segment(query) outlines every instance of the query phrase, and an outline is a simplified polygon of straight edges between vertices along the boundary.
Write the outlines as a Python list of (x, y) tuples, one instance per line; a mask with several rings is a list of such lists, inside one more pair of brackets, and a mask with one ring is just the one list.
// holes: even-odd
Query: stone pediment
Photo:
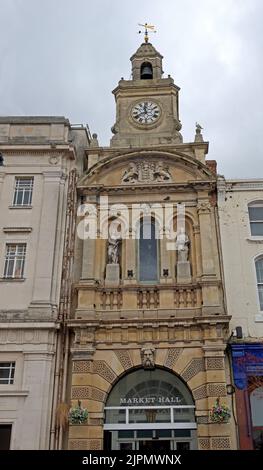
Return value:
[(189, 181), (202, 181), (216, 178), (206, 166), (194, 158), (183, 154), (177, 154), (165, 152), (142, 151), (140, 152), (132, 152), (127, 154), (110, 156), (101, 159), (97, 164), (93, 165), (79, 181), (78, 186), (81, 187), (88, 185), (121, 186), (131, 186), (153, 184), (159, 184), (185, 183)]

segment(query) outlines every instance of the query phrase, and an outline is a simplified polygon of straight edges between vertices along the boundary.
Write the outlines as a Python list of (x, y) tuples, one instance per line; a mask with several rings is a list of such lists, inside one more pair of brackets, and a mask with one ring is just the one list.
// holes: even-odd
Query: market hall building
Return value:
[[(230, 449), (237, 448), (232, 420), (222, 424), (212, 422), (209, 413), (217, 398), (231, 408), (226, 386), (229, 382), (228, 365), (225, 360), (225, 350), (229, 335), (229, 321), (224, 304), (216, 196), (216, 162), (206, 159), (209, 144), (203, 141), (201, 126), (197, 125), (193, 142), (183, 143), (179, 113), (179, 88), (171, 77), (163, 78), (162, 55), (146, 40), (131, 58), (132, 80), (121, 79), (113, 92), (116, 102), (116, 121), (112, 129), (113, 136), (109, 147), (100, 147), (95, 134), (87, 151), (87, 169), (78, 182), (78, 200), (83, 204), (90, 204), (88, 211), (78, 212), (75, 260), (73, 315), (67, 321), (70, 355), (68, 383), (68, 400), (75, 406), (79, 401), (89, 412), (87, 424), (71, 425), (64, 441), (64, 448), (95, 450), (106, 449), (145, 450)], [(167, 229), (157, 208), (166, 208), (171, 215), (170, 224), (176, 232), (178, 203), (185, 206), (185, 239), (178, 249), (172, 249), (164, 235)], [(113, 222), (122, 220), (126, 236), (117, 242), (101, 235)], [(96, 224), (97, 239), (85, 237), (85, 215)], [(138, 212), (135, 225), (131, 222), (134, 209), (144, 203), (146, 216)], [(151, 235), (143, 239), (144, 231)], [(79, 237), (82, 229), (84, 241)]]

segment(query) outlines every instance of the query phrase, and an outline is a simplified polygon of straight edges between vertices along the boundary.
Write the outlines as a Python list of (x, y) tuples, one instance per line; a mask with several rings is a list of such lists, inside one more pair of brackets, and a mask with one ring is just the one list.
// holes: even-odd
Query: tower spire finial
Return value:
[[(147, 23), (143, 24), (139, 24), (139, 26), (141, 26), (145, 28), (144, 35), (145, 44), (146, 42), (147, 44), (149, 39), (148, 34), (153, 32), (156, 33), (155, 26), (153, 25), (151, 25)], [(139, 34), (143, 32), (140, 29)]]

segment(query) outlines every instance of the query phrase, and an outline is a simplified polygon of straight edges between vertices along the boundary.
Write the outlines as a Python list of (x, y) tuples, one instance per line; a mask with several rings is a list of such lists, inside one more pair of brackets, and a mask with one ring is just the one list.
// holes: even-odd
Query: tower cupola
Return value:
[(147, 42), (142, 44), (131, 58), (132, 66), (132, 79), (135, 80), (148, 79), (146, 80), (157, 79), (161, 79), (163, 73), (162, 66), (162, 62), (163, 56), (154, 48), (152, 44)]

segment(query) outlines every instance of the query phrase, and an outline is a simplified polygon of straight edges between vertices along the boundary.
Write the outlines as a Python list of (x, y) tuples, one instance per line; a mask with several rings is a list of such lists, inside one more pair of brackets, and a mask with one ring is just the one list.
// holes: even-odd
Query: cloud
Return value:
[(108, 145), (111, 134), (110, 129), (115, 119), (115, 103), (111, 92), (122, 76), (129, 80), (131, 71), (129, 59), (143, 39), (137, 33), (139, 29), (138, 23), (150, 22), (156, 25), (158, 31), (151, 40), (164, 57), (165, 76), (170, 73), (181, 88), (180, 103), (182, 130), (185, 141), (193, 140), (195, 121), (203, 125), (205, 138), (210, 141), (209, 157), (218, 160), (219, 171), (227, 177), (263, 177), (261, 140), (263, 116), (262, 73), (262, 58), (263, 36), (261, 22), (263, 7), (261, 0), (198, 0), (186, 0), (182, 3), (177, 0), (147, 0), (121, 1), (99, 0), (95, 2), (87, 0), (44, 0), (1, 0), (0, 61), (0, 115), (64, 115), (75, 123), (88, 123), (92, 132), (98, 132), (101, 145)]

